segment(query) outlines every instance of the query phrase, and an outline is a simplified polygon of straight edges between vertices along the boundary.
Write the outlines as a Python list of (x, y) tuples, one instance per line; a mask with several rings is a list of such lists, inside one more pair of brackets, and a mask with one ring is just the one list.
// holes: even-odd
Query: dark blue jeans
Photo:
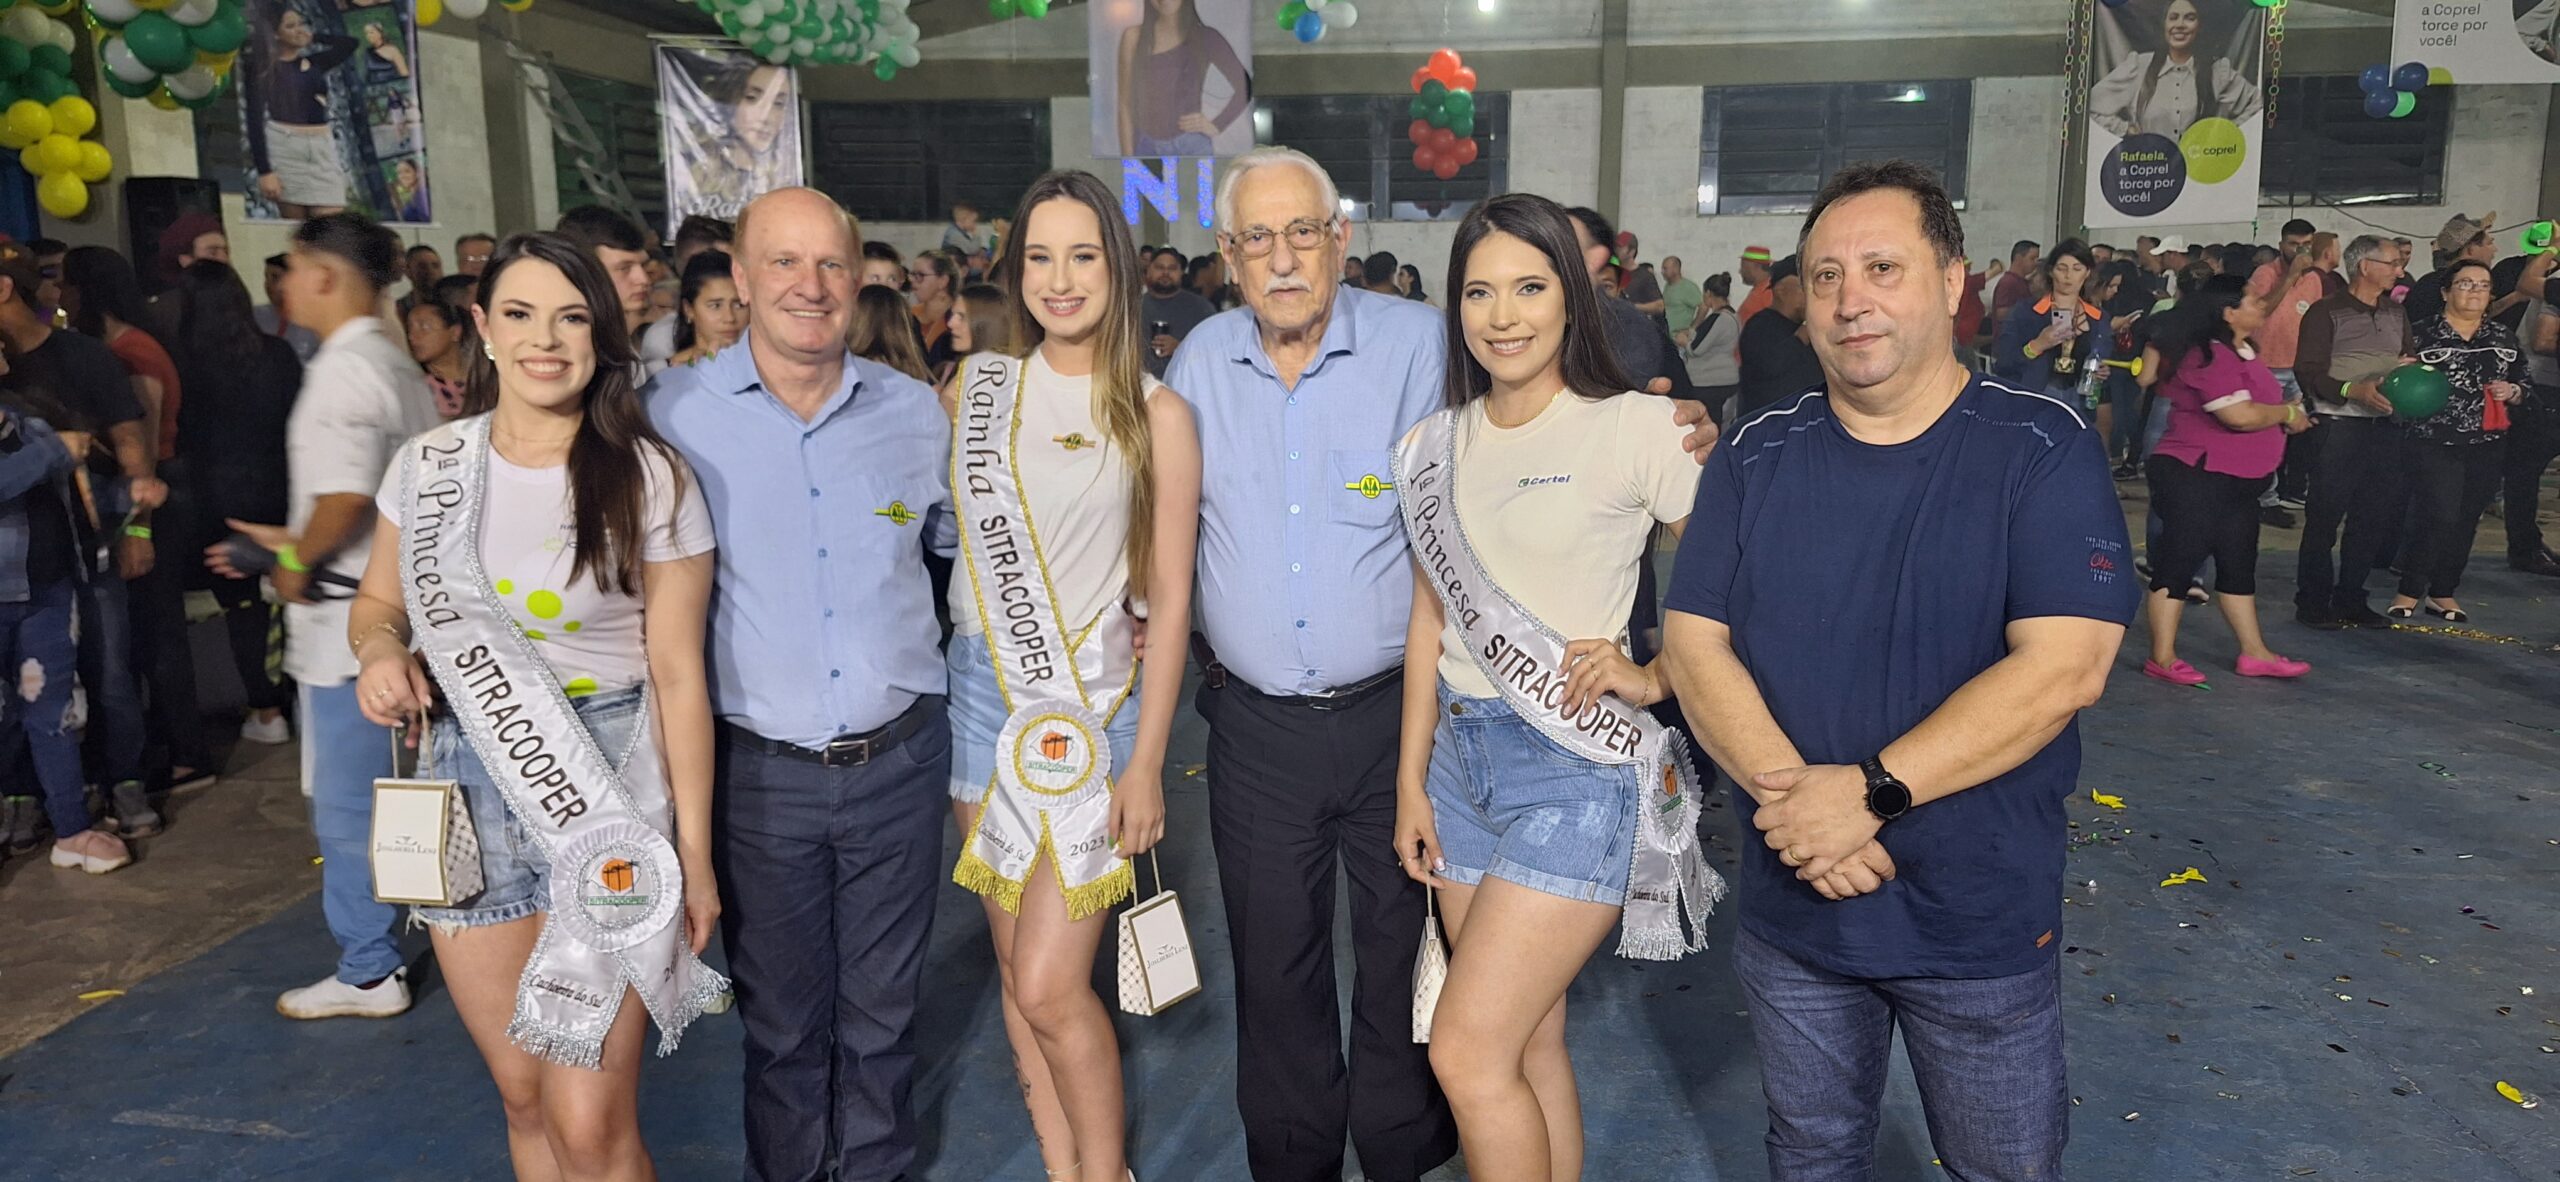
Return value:
[(1871, 980), (1842, 977), (1797, 960), (1745, 931), (1738, 933), (1734, 962), (1748, 1003), (1769, 1111), (1768, 1151), (1771, 1182), (1866, 1182), (1873, 1175), (1875, 1143), (1893, 1033), (1898, 1026), (1918, 1084), (1934, 1148), (1948, 1176), (1958, 1182), (2019, 1182), (2058, 1179), (2069, 1126), (2057, 958), (2028, 973), (1989, 979), (1910, 978)]
[(81, 615), (79, 670), (88, 698), (90, 727), (87, 745), (98, 780), (109, 785), (143, 779), (145, 716), (134, 659), (134, 634), (129, 585), (113, 569), (93, 574), (85, 583)]
[(714, 844), (723, 904), (721, 924), (745, 1035), (746, 1182), (886, 1182), (901, 1175), (917, 1153), (911, 1093), (916, 1057), (913, 1025), (937, 887), (948, 875), (941, 854), (948, 799), (950, 733), (942, 697), (927, 697), (913, 707), (928, 714), (921, 730), (865, 765), (831, 768), (725, 741), (719, 746)]
[(0, 727), (20, 731), (56, 839), (73, 837), (93, 827), (84, 796), (84, 779), (77, 735), (70, 718), (77, 687), (76, 611), (79, 597), (75, 578), (65, 578), (31, 589), (27, 602), (0, 604), (0, 667), (11, 678), (10, 691), (0, 695)]

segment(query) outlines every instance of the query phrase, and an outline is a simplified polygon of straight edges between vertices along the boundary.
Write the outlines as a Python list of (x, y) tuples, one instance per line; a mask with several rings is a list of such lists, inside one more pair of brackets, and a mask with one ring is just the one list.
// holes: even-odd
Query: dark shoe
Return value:
[(2200, 583), (2194, 583), (2189, 586), (2183, 597), (2191, 605), (2203, 606), (2211, 602), (2211, 593)]
[(2509, 564), (2512, 569), (2531, 574), (2554, 577), (2560, 577), (2560, 559), (2546, 548), (2528, 556), (2510, 557)]
[(2282, 507), (2275, 505), (2261, 506), (2261, 521), (2264, 526), (2282, 529), (2295, 529), (2298, 523), (2296, 518)]
[(2430, 616), (2441, 618), (2450, 623), (2466, 623), (2468, 619), (2467, 612), (2459, 608), (2441, 609), (2431, 600), (2422, 601), (2423, 610)]
[(2129, 480), (2138, 478), (2141, 474), (2141, 466), (2129, 461), (2119, 465), (2112, 470), (2112, 477), (2118, 480)]
[(41, 845), (38, 827), (42, 814), (39, 799), (31, 796), (9, 796), (0, 800), (0, 846), (10, 856), (28, 853)]
[(128, 839), (156, 836), (165, 828), (162, 817), (152, 808), (144, 785), (138, 781), (125, 781), (114, 786), (111, 794), (114, 814), (119, 834)]
[(2343, 627), (2389, 627), (2391, 619), (2371, 609), (2368, 604), (2358, 603), (2350, 606), (2336, 609), (2332, 615)]
[(2298, 606), (2296, 616), (2297, 622), (2307, 627), (2324, 631), (2337, 631), (2343, 629), (2348, 625), (2331, 613), (2309, 606)]

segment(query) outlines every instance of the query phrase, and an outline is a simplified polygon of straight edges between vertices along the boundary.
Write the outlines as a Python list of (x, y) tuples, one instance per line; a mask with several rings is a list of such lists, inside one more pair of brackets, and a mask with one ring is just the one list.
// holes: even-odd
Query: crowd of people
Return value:
[[(2502, 493), (2515, 567), (2560, 576), (2533, 523), (2536, 486), (2560, 445), (2560, 313), (2544, 301), (2553, 256), (2493, 261), (2487, 219), (2455, 218), (2414, 281), (2401, 243), (2287, 224), (2277, 247), (2017, 242), (2006, 263), (1971, 274), (1957, 213), (1934, 176), (1898, 162), (1831, 177), (1789, 255), (1758, 247), (1701, 281), (1592, 210), (1505, 194), (1466, 214), (1437, 291), (1390, 253), (1356, 257), (1332, 179), (1306, 155), (1267, 147), (1232, 162), (1217, 191), (1215, 254), (1135, 244), (1102, 181), (1053, 172), (990, 226), (962, 206), (936, 248), (903, 258), (819, 192), (784, 188), (660, 241), (622, 213), (582, 206), (545, 233), (465, 236), (444, 256), (349, 212), (301, 222), (254, 305), (211, 218), (181, 220), (142, 274), (112, 249), (0, 242), (0, 660), (23, 669), (1, 733), (8, 851), (105, 874), (163, 826), (154, 795), (215, 774), (185, 638), (187, 593), (211, 593), (246, 694), (245, 742), (301, 742), (335, 967), (276, 1001), (287, 1018), (392, 1017), (412, 1004), (396, 906), (375, 894), (372, 792), (406, 744), (455, 782), (477, 839), (478, 893), (414, 910), (499, 1095), (518, 1177), (645, 1177), (636, 1095), (649, 1022), (667, 1048), (732, 986), (745, 1029), (747, 1177), (895, 1180), (915, 1158), (916, 1014), (935, 890), (948, 878), (980, 894), (1031, 1129), (1051, 1178), (1129, 1182), (1120, 1050), (1091, 973), (1108, 917), (1165, 831), (1164, 756), (1190, 668), (1210, 740), (1210, 831), (1234, 962), (1239, 1110), (1256, 1179), (1339, 1178), (1347, 1138), (1370, 1179), (1411, 1182), (1463, 1149), (1478, 1179), (1578, 1178), (1583, 1134), (1564, 1026), (1566, 986), (1599, 948), (1664, 959), (1691, 952), (1723, 885), (1701, 862), (1688, 742), (1732, 779), (1746, 824), (1737, 960), (1761, 1057), (1773, 1177), (1862, 1177), (1896, 1021), (1919, 1075), (1939, 1157), (1963, 1177), (2054, 1176), (2067, 1130), (2055, 937), (2077, 711), (2097, 701), (2129, 621), (2148, 613), (2150, 677), (2203, 682), (2176, 650), (2183, 607), (2218, 602), (2247, 676), (2302, 677), (2258, 626), (2254, 578), (2261, 525), (2305, 511), (2297, 614), (2315, 628), (2467, 616), (2457, 596), (2475, 522)], [(1412, 1038), (1416, 945), (1435, 907), (1455, 950), (1423, 1043)], [(2440, 411), (2404, 420), (2376, 383), (2411, 359), (2439, 367), (2454, 391)], [(1357, 976), (1345, 1055), (1332, 908), (1347, 875)], [(2140, 476), (2151, 504), (2139, 560), (2114, 481)], [(588, 880), (657, 903), (598, 912)], [(2374, 567), (2401, 577), (2385, 613), (2366, 601)], [(1650, 555), (1668, 538), (1680, 554), (1660, 588)], [(717, 933), (733, 983), (697, 960)]]

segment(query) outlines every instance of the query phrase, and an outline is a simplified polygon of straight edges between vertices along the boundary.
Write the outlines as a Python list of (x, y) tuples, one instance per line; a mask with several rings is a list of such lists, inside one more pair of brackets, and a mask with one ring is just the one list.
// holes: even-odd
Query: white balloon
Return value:
[(102, 44), (100, 50), (102, 61), (113, 76), (131, 86), (145, 85), (158, 77), (158, 72), (137, 58), (121, 36), (110, 36)]
[(755, 29), (761, 27), (766, 17), (760, 6), (748, 4), (735, 10), (741, 29)]
[(55, 24), (30, 4), (10, 9), (0, 20), (0, 33), (30, 48), (51, 43), (50, 25)]
[(99, 21), (120, 25), (135, 18), (142, 10), (133, 0), (89, 0), (88, 9)]
[(167, 76), (166, 82), (169, 90), (173, 96), (182, 100), (199, 99), (212, 92), (219, 82), (209, 67), (197, 63), (185, 70)]
[(67, 53), (75, 52), (78, 44), (77, 37), (69, 21), (48, 21), (48, 40), (56, 47)]
[(1305, 6), (1308, 11), (1321, 12), (1325, 11), (1330, 0), (1303, 0)]
[(913, 43), (901, 43), (894, 49), (893, 58), (902, 68), (912, 68), (920, 61), (920, 53)]
[(447, 14), (465, 19), (476, 19), (485, 13), (488, 0), (446, 0), (445, 7)]
[[(201, 26), (218, 12), (219, 0), (183, 0), (167, 9), (166, 14), (177, 24), (188, 27)], [(96, 5), (92, 2), (91, 7), (94, 12)]]
[(1327, 26), (1348, 29), (1356, 24), (1359, 14), (1351, 0), (1333, 0), (1322, 10)]

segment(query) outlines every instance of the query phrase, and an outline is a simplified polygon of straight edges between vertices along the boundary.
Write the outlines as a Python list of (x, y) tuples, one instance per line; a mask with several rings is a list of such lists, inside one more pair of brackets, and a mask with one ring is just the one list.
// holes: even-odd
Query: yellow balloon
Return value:
[(49, 107), (32, 99), (20, 99), (10, 105), (0, 117), (12, 134), (30, 144), (54, 132), (54, 119)]
[(194, 56), (195, 62), (220, 72), (227, 72), (239, 56), (237, 50), (224, 53), (214, 53), (198, 50)]
[(533, 0), (499, 0), (500, 6), (510, 12), (523, 12), (529, 9)]
[(73, 169), (74, 175), (84, 182), (94, 184), (105, 180), (112, 174), (114, 163), (111, 153), (104, 145), (94, 141), (83, 141), (78, 145), (81, 156), (79, 164)]
[(71, 173), (57, 173), (43, 178), (37, 184), (38, 200), (43, 209), (54, 217), (66, 219), (78, 217), (87, 210), (90, 200), (88, 185)]
[(441, 19), (443, 12), (443, 0), (417, 0), (415, 10), (417, 20), (420, 25), (432, 25)]
[(31, 147), (34, 142), (18, 135), (7, 128), (4, 120), (0, 120), (0, 149), (20, 151)]
[(31, 176), (42, 177), (45, 171), (42, 167), (42, 158), (37, 147), (31, 145), (20, 150), (18, 158), (21, 168)]
[(175, 98), (162, 89), (151, 93), (147, 98), (148, 103), (155, 108), (165, 111), (175, 111), (181, 109), (179, 104)]
[(164, 10), (175, 5), (178, 0), (132, 0), (136, 7), (149, 11), (155, 11)]
[(89, 133), (97, 124), (97, 109), (84, 97), (73, 93), (56, 100), (49, 106), (54, 132), (76, 139)]
[(35, 154), (39, 165), (38, 175), (70, 172), (76, 169), (81, 160), (80, 142), (66, 135), (58, 133), (42, 138), (30, 151)]

